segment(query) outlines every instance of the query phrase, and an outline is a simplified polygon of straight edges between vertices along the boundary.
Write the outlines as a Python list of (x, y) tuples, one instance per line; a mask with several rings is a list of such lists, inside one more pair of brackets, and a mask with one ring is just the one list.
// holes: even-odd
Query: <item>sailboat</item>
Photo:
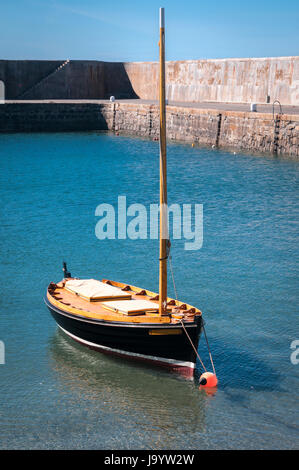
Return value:
[(49, 284), (45, 297), (45, 302), (58, 326), (63, 332), (74, 340), (92, 349), (105, 353), (145, 362), (170, 369), (188, 377), (192, 377), (195, 369), (199, 337), (203, 328), (202, 312), (198, 308), (167, 296), (167, 264), (170, 246), (168, 231), (167, 202), (166, 128), (165, 75), (165, 31), (164, 8), (160, 8), (160, 17), (159, 66), (160, 70), (159, 91), (160, 119), (160, 216), (159, 293), (129, 284), (106, 279), (81, 279), (70, 275), (64, 262), (64, 278), (59, 282)]

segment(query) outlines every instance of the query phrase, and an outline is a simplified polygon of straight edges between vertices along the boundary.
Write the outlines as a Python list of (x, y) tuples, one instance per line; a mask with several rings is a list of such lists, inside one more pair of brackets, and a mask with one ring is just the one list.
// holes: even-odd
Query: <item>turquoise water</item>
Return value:
[[(291, 364), (291, 342), (299, 338), (297, 311), (298, 293), (298, 163), (287, 159), (251, 156), (171, 144), (168, 149), (168, 181), (169, 203), (198, 203), (204, 206), (204, 243), (199, 251), (184, 251), (184, 240), (174, 240), (172, 244), (173, 265), (179, 298), (202, 309), (220, 385), (215, 395), (211, 396), (199, 390), (197, 381), (190, 382), (167, 372), (104, 356), (73, 343), (59, 331), (43, 303), (43, 296), (47, 283), (62, 278), (61, 263), (65, 259), (72, 274), (81, 277), (112, 278), (154, 290), (158, 289), (158, 244), (156, 240), (98, 240), (95, 235), (97, 205), (104, 202), (117, 206), (117, 195), (127, 195), (127, 205), (138, 202), (147, 205), (158, 202), (158, 142), (96, 133), (0, 135), (1, 250), (2, 268), (0, 323), (0, 339), (5, 345), (5, 364), (0, 365), (0, 447), (14, 449), (224, 449), (292, 449), (298, 447), (298, 379), (299, 365)], [(205, 344), (202, 338), (198, 349), (205, 363), (209, 363)]]

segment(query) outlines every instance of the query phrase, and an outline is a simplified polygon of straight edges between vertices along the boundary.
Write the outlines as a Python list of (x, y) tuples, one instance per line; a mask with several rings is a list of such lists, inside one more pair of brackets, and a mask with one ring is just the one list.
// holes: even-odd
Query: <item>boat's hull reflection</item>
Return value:
[[(153, 435), (152, 440), (167, 436), (167, 446), (172, 444), (168, 441), (172, 435), (176, 435), (175, 430), (179, 425), (182, 429), (187, 426), (189, 432), (203, 432), (205, 428), (205, 409), (209, 400), (206, 394), (200, 393), (197, 385), (174, 374), (167, 373), (161, 369), (141, 366), (137, 363), (116, 359), (90, 351), (73, 342), (62, 331), (58, 330), (50, 342), (50, 359), (53, 363), (52, 367), (58, 375), (59, 382), (64, 389), (64, 394), (70, 392), (81, 395), (86, 400), (94, 400), (96, 407), (103, 408), (103, 412), (108, 410), (112, 420), (115, 414), (124, 416), (128, 416), (128, 420), (135, 420), (136, 414), (136, 425), (142, 422), (146, 423), (146, 428), (150, 427), (157, 429)], [(152, 445), (157, 445), (156, 440)], [(155, 434), (158, 429), (159, 435)]]

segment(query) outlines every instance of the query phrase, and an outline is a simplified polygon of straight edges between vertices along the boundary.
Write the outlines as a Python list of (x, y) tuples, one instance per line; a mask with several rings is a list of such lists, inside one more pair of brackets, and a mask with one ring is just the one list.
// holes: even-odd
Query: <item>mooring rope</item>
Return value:
[[(205, 372), (207, 372), (207, 370), (204, 365), (203, 362), (200, 357), (198, 352), (193, 343), (186, 329), (182, 320), (180, 318), (180, 322), (187, 337), (200, 362)], [(175, 293), (175, 299), (178, 300), (178, 296), (175, 282), (172, 263), (172, 258), (170, 254), (170, 246), (169, 248), (169, 252), (168, 256), (170, 268), (172, 279), (174, 289)], [(205, 336), (206, 338), (206, 333)]]
[(212, 357), (211, 351), (209, 345), (208, 340), (205, 329), (204, 325), (204, 321), (203, 323), (203, 329), (207, 345), (209, 353), (211, 364), (213, 369), (213, 373), (216, 375), (215, 369)]
[(207, 370), (204, 365), (191, 339), (184, 325), (182, 320), (180, 318), (180, 321), (184, 330), (185, 333), (190, 342), (190, 343), (194, 350), (203, 368), (206, 373), (207, 371)]
[[(168, 241), (167, 254), (166, 258), (170, 259), (169, 260), (169, 264), (175, 295), (175, 299), (178, 300), (178, 296), (175, 282), (173, 269), (172, 262), (172, 257), (170, 253), (171, 244), (169, 239)], [(205, 372), (207, 372), (207, 370), (202, 361), (197, 350), (194, 345), (184, 325), (182, 320), (180, 318), (180, 322), (187, 337), (200, 362)], [(202, 326), (204, 333), (205, 338), (207, 345), (208, 350), (211, 363), (213, 369), (213, 373), (216, 375), (214, 364), (207, 336), (204, 325), (204, 322), (202, 318)]]
[[(186, 329), (182, 320), (180, 318), (180, 322), (187, 337), (199, 360), (205, 372), (207, 372), (207, 370), (202, 361), (197, 350), (194, 345)], [(216, 376), (215, 368), (207, 336), (205, 328), (203, 318), (202, 320), (202, 326), (204, 333), (205, 338), (207, 345), (208, 350), (211, 363), (213, 370), (213, 372)], [(168, 257), (169, 259), (170, 268), (175, 294), (175, 299), (178, 300), (177, 290), (176, 287), (173, 270), (171, 258), (172, 258), (170, 254)]]
[(175, 295), (175, 299), (178, 300), (178, 297), (176, 287), (174, 276), (172, 264), (172, 257), (169, 253), (169, 263), (172, 279)]

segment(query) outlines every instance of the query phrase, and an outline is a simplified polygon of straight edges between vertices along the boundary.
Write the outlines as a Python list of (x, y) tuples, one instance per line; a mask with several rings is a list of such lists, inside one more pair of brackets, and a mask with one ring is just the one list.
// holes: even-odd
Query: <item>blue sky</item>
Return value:
[(1, 2), (0, 25), (0, 59), (85, 59), (111, 61), (150, 61), (158, 59), (158, 12), (160, 5), (166, 8), (166, 60), (180, 60), (210, 58), (284, 56), (299, 55), (299, 0), (212, 0), (203, 2), (199, 0), (82, 0), (7, 0)]

